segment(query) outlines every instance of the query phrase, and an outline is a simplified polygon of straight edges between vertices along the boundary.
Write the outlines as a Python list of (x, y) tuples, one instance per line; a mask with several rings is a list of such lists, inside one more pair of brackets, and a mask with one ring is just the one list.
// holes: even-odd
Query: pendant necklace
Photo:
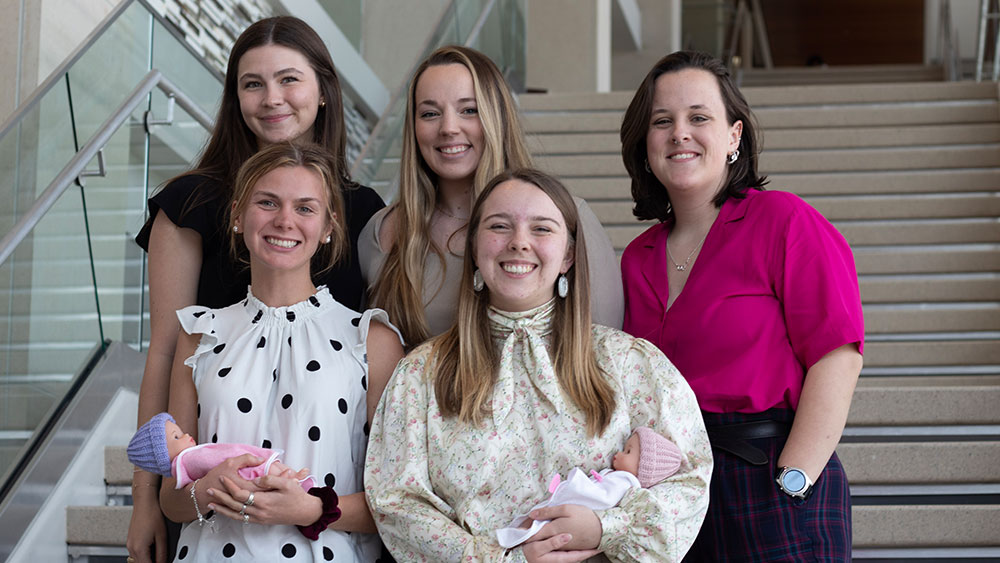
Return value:
[(687, 268), (693, 256), (698, 250), (704, 242), (706, 240), (708, 232), (706, 233), (696, 246), (687, 257), (683, 264), (679, 264), (673, 257), (670, 251), (669, 242), (667, 240), (666, 247), (668, 256), (677, 271), (685, 271)]
[(464, 221), (468, 221), (470, 217), (460, 217), (453, 214), (443, 209), (440, 205), (435, 205), (436, 210), (444, 215), (457, 220)]

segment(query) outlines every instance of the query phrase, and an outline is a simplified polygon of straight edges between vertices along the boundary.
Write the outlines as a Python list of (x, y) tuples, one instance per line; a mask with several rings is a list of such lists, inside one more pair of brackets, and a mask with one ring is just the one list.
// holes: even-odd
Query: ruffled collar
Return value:
[(305, 300), (291, 305), (279, 307), (270, 307), (255, 297), (249, 287), (247, 297), (243, 303), (244, 310), (251, 318), (251, 323), (280, 324), (292, 324), (309, 318), (318, 314), (335, 302), (326, 286), (320, 286), (315, 293)]
[(492, 417), (497, 427), (503, 427), (505, 420), (513, 409), (517, 380), (529, 379), (541, 398), (549, 402), (559, 415), (566, 412), (566, 403), (552, 363), (548, 348), (548, 341), (551, 334), (556, 298), (540, 306), (524, 312), (505, 312), (491, 306), (487, 312), (494, 341), (500, 348), (500, 363), (492, 398)]

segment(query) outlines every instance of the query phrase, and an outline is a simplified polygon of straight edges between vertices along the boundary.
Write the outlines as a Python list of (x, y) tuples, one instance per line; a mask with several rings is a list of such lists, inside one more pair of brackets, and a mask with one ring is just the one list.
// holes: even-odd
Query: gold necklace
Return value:
[(440, 205), (435, 205), (436, 210), (444, 215), (457, 220), (464, 221), (468, 221), (470, 217), (460, 217), (452, 214), (440, 207)]
[(687, 257), (683, 264), (678, 264), (671, 254), (668, 240), (666, 244), (667, 252), (669, 258), (677, 271), (685, 271), (695, 252), (699, 249), (706, 239), (708, 233), (706, 233), (696, 246)]

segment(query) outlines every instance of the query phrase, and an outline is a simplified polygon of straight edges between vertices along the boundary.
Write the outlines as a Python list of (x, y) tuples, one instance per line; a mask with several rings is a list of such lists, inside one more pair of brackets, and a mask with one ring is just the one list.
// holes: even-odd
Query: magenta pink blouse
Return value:
[(797, 408), (806, 370), (831, 350), (853, 342), (863, 351), (864, 326), (857, 276), (852, 253), (844, 237), (818, 212), (795, 195), (787, 192), (748, 190), (745, 200), (728, 199), (710, 230), (684, 288), (669, 310), (665, 310), (668, 297), (666, 243), (671, 223), (655, 224), (630, 243), (621, 259), (626, 307), (623, 330), (655, 343), (677, 367), (693, 389), (703, 411), (755, 413), (772, 408)]

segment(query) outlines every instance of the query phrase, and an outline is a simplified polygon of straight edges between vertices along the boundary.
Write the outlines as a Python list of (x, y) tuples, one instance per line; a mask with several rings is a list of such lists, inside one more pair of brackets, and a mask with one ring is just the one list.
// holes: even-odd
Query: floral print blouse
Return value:
[(494, 561), (525, 561), (521, 548), (505, 549), (498, 544), (494, 533), (546, 497), (552, 476), (578, 466), (588, 471), (605, 469), (636, 427), (647, 425), (677, 444), (685, 456), (679, 471), (654, 487), (630, 489), (617, 507), (597, 512), (603, 528), (599, 549), (611, 561), (679, 561), (695, 539), (707, 509), (712, 460), (710, 446), (694, 394), (677, 370), (655, 346), (614, 329), (593, 324), (593, 346), (598, 362), (616, 391), (616, 405), (610, 424), (599, 437), (587, 437), (584, 414), (561, 390), (546, 352), (554, 300), (540, 307), (523, 313), (507, 313), (490, 308), (489, 316), (495, 345), (502, 349), (491, 412), (477, 428), (440, 414), (431, 377), (433, 370), (430, 342), (421, 345), (400, 362), (378, 406), (371, 431), (364, 480), (367, 497), (383, 540), (397, 560), (441, 562)]

